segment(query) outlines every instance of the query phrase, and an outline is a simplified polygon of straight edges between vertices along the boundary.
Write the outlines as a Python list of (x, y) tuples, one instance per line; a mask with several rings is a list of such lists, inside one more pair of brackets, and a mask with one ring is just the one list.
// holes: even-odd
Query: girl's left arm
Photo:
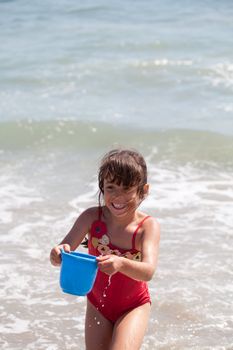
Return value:
[(151, 280), (156, 269), (157, 265), (159, 249), (160, 233), (160, 227), (158, 223), (154, 218), (150, 218), (144, 222), (143, 227), (144, 230), (142, 234), (141, 244), (141, 248), (142, 258), (141, 262), (135, 261), (122, 257), (112, 255), (102, 256), (96, 259), (99, 261), (99, 266), (102, 271), (108, 274), (112, 274), (118, 272), (120, 272), (134, 279), (138, 280), (147, 281)]

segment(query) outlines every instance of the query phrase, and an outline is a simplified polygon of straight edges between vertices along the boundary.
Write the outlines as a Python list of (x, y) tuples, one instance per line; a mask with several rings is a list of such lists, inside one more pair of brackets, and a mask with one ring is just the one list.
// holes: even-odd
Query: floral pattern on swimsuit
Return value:
[(107, 233), (107, 229), (106, 225), (103, 221), (99, 220), (97, 220), (93, 222), (91, 229), (91, 242), (94, 248), (98, 251), (99, 255), (105, 255), (112, 254), (123, 257), (133, 260), (137, 261), (141, 261), (141, 252), (140, 252), (136, 250), (132, 251), (128, 251), (125, 249), (120, 249), (116, 247), (112, 244), (111, 243), (109, 235)]

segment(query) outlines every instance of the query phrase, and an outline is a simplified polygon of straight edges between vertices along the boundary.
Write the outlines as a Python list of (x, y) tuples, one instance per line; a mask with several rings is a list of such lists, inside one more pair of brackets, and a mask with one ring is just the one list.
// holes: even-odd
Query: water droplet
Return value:
[[(106, 287), (104, 289), (103, 293), (103, 297), (106, 298), (107, 297), (106, 292), (109, 287), (111, 283), (111, 279), (112, 275), (110, 275), (108, 279), (108, 283)], [(102, 302), (101, 299), (100, 302)]]

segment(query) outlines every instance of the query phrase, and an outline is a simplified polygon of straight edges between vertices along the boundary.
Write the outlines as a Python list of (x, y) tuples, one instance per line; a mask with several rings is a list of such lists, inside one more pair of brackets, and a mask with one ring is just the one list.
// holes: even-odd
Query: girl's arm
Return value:
[(61, 263), (61, 250), (63, 249), (68, 252), (72, 251), (70, 250), (75, 250), (80, 244), (89, 230), (94, 217), (94, 213), (96, 213), (96, 209), (94, 208), (90, 208), (85, 211), (78, 217), (73, 226), (69, 232), (61, 242), (51, 250), (50, 254), (50, 258), (51, 264), (55, 266), (59, 266)]
[(138, 280), (147, 281), (151, 280), (155, 271), (157, 266), (159, 246), (160, 236), (160, 228), (158, 222), (154, 218), (150, 218), (144, 222), (143, 226), (144, 232), (142, 233), (141, 246), (142, 258), (141, 262), (134, 261), (126, 258), (112, 255), (101, 256), (96, 259), (99, 261), (99, 268), (104, 272), (108, 274), (112, 274), (118, 272), (120, 272), (134, 279)]

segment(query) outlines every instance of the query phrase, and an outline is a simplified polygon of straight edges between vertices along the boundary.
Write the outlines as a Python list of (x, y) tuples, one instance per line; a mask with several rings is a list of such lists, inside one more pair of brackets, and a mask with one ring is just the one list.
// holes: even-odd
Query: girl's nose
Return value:
[(114, 191), (113, 197), (116, 199), (118, 199), (122, 197), (123, 196), (122, 191), (117, 189), (117, 190)]

